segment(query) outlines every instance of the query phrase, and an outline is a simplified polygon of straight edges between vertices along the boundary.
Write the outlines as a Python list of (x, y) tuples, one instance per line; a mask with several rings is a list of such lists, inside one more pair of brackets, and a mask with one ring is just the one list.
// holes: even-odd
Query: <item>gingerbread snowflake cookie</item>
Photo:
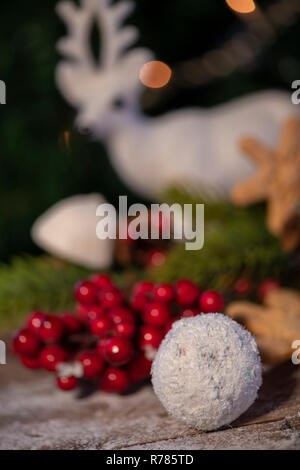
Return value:
[(289, 118), (284, 124), (281, 137), (277, 149), (270, 149), (257, 140), (250, 137), (243, 138), (240, 144), (242, 149), (258, 166), (257, 173), (252, 177), (236, 185), (231, 192), (231, 199), (237, 205), (244, 206), (266, 200), (268, 204), (267, 226), (272, 233), (281, 239), (284, 247), (289, 250), (297, 248), (300, 243), (300, 189), (300, 121), (296, 118)]

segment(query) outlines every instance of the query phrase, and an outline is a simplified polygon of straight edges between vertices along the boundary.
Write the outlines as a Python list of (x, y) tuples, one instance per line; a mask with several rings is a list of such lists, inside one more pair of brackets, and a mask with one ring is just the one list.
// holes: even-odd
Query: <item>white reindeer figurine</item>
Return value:
[[(139, 106), (139, 97), (144, 88), (139, 79), (139, 73), (142, 66), (154, 57), (150, 50), (139, 48), (127, 50), (137, 36), (135, 28), (121, 25), (123, 21), (129, 14), (133, 4), (125, 0), (113, 5), (109, 0), (82, 0), (79, 8), (69, 1), (63, 1), (58, 4), (58, 13), (68, 25), (69, 35), (58, 43), (59, 51), (68, 58), (57, 66), (57, 84), (66, 99), (78, 109), (77, 125), (90, 131), (96, 139), (105, 139), (113, 163), (122, 178), (138, 193), (154, 199), (163, 188), (172, 183), (191, 184), (203, 189), (206, 195), (227, 197), (232, 184), (250, 175), (254, 167), (240, 152), (237, 141), (246, 134), (261, 139), (270, 145), (275, 142), (281, 121), (296, 111), (287, 93), (275, 91), (262, 92), (210, 109), (183, 109), (155, 118), (145, 117)], [(90, 37), (93, 21), (97, 24), (101, 32), (101, 60), (95, 61), (91, 52)]]

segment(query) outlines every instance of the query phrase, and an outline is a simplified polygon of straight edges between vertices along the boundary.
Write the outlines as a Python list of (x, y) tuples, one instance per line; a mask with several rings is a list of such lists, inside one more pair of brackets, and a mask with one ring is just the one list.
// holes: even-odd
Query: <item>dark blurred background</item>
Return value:
[[(117, 203), (118, 194), (129, 194), (131, 203), (137, 199), (124, 185), (110, 164), (104, 146), (77, 132), (73, 125), (75, 113), (64, 101), (55, 86), (54, 73), (59, 56), (56, 52), (56, 42), (65, 32), (64, 26), (55, 13), (56, 0), (32, 0), (28, 2), (18, 1), (1, 3), (0, 56), (0, 79), (5, 81), (7, 86), (7, 104), (0, 106), (0, 259), (6, 261), (13, 255), (24, 252), (39, 252), (30, 239), (30, 228), (36, 217), (58, 200), (70, 195), (96, 191), (102, 193), (111, 203)], [(142, 102), (145, 112), (155, 115), (169, 110), (186, 106), (212, 106), (255, 90), (270, 88), (290, 89), (292, 80), (300, 79), (300, 58), (299, 37), (300, 15), (293, 7), (299, 2), (288, 0), (283, 2), (262, 0), (256, 2), (262, 13), (271, 12), (274, 22), (269, 22), (269, 16), (264, 17), (264, 31), (255, 30), (253, 36), (244, 36), (248, 29), (246, 15), (238, 15), (230, 9), (224, 0), (135, 0), (136, 9), (128, 21), (140, 28), (140, 44), (153, 50), (158, 59), (166, 62), (173, 70), (172, 82), (163, 90), (146, 90)], [(240, 50), (240, 64), (230, 70), (205, 74), (193, 81), (187, 78), (192, 68), (202, 64), (200, 58), (209, 51), (222, 48), (225, 42), (237, 39), (248, 42), (253, 54), (248, 57), (245, 48)], [(285, 3), (285, 10), (275, 11), (273, 7)], [(92, 37), (93, 44), (102, 39)]]

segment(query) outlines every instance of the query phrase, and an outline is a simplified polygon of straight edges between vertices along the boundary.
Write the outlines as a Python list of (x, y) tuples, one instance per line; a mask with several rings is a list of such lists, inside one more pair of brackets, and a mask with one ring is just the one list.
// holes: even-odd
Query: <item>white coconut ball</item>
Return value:
[(203, 314), (190, 318), (185, 318), (175, 322), (161, 344), (159, 348), (152, 366), (152, 380), (155, 393), (169, 413), (189, 426), (202, 430), (212, 430), (231, 423), (247, 410), (255, 400), (262, 381), (262, 372), (261, 363), (255, 339), (249, 332), (236, 322), (223, 314)]

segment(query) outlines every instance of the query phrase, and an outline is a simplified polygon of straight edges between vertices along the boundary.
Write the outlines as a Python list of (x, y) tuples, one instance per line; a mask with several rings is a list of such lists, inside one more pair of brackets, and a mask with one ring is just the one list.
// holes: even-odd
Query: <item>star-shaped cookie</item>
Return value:
[(291, 117), (284, 123), (282, 132), (277, 149), (271, 149), (257, 140), (250, 137), (243, 138), (240, 143), (242, 149), (258, 166), (257, 173), (252, 177), (236, 185), (231, 192), (231, 199), (236, 205), (245, 206), (266, 200), (268, 204), (267, 225), (270, 231), (281, 239), (284, 247), (289, 250), (295, 249), (300, 243), (300, 211), (299, 207), (300, 197), (300, 122), (297, 118)]

